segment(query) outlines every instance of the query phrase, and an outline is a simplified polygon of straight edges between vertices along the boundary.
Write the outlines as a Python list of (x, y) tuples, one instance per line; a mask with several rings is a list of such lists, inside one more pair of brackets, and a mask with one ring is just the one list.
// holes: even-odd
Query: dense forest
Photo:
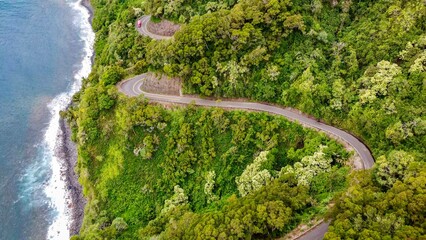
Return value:
[[(348, 167), (344, 164), (350, 155), (344, 148), (324, 135), (278, 117), (262, 113), (252, 113), (211, 108), (207, 109), (191, 106), (184, 108), (177, 106), (166, 109), (159, 105), (148, 104), (142, 97), (129, 99), (118, 95), (113, 105), (108, 105), (93, 87), (88, 87), (81, 98), (78, 111), (72, 113), (78, 115), (74, 136), (76, 141), (80, 143), (78, 169), (82, 183), (89, 201), (81, 234), (85, 239), (116, 238), (131, 238), (157, 235), (165, 231), (163, 238), (177, 234), (166, 225), (174, 218), (186, 216), (198, 227), (198, 231), (181, 233), (191, 236), (211, 234), (202, 226), (211, 224), (210, 220), (216, 219), (217, 228), (231, 219), (240, 229), (221, 229), (219, 235), (241, 237), (253, 235), (275, 235), (290, 230), (301, 221), (318, 213), (323, 213), (334, 194), (345, 189)], [(253, 222), (246, 222), (245, 215), (240, 212), (254, 211), (258, 219)], [(189, 219), (182, 219), (180, 230), (186, 229)], [(95, 114), (93, 105), (96, 100), (98, 109)], [(90, 119), (98, 119), (93, 127)]]
[[(426, 149), (426, 3), (422, 0), (358, 0), (234, 0), (202, 1), (180, 0), (91, 0), (94, 10), (93, 28), (96, 32), (96, 57), (92, 74), (84, 81), (82, 90), (74, 96), (74, 104), (65, 115), (73, 128), (73, 139), (78, 143), (79, 157), (77, 169), (88, 201), (82, 231), (75, 239), (127, 239), (157, 237), (165, 239), (270, 238), (280, 236), (313, 217), (327, 215), (332, 221), (326, 239), (414, 239), (426, 237)], [(240, 97), (292, 107), (354, 134), (369, 146), (376, 160), (375, 168), (365, 171), (351, 172), (346, 163), (350, 155), (342, 146), (323, 135), (277, 117), (261, 113), (150, 104), (141, 97), (128, 99), (117, 92), (115, 84), (124, 78), (151, 70), (182, 79), (184, 93), (218, 97)], [(158, 41), (139, 35), (134, 26), (138, 18), (146, 14), (154, 15), (154, 21), (166, 19), (183, 24), (172, 40)], [(326, 215), (330, 201), (335, 202)]]

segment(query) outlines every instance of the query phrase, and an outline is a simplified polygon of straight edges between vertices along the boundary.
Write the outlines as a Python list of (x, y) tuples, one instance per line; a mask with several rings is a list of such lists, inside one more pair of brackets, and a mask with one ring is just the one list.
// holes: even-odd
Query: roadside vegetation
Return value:
[[(281, 117), (261, 113), (238, 111), (227, 111), (215, 108), (181, 107), (171, 107), (167, 109), (159, 105), (149, 104), (142, 98), (129, 98), (119, 95), (111, 105), (99, 94), (90, 95), (91, 87), (84, 89), (78, 109), (72, 109), (69, 113), (75, 121), (74, 136), (79, 145), (79, 155), (78, 170), (88, 201), (81, 239), (117, 238), (121, 239), (161, 235), (165, 239), (187, 237), (247, 237), (255, 234), (259, 236), (277, 236), (290, 230), (302, 221), (318, 213), (323, 214), (334, 194), (346, 188), (346, 176), (349, 170), (345, 163), (349, 156), (342, 146), (322, 134), (288, 121)], [(120, 220), (127, 228), (119, 230), (115, 223)], [(182, 236), (176, 236), (176, 227), (181, 230)], [(87, 115), (91, 110), (97, 113), (92, 117)], [(250, 211), (254, 219), (245, 218)], [(170, 221), (177, 221), (178, 227)]]
[[(324, 215), (328, 203), (334, 198), (335, 205), (328, 214), (333, 220), (326, 238), (415, 239), (425, 237), (426, 195), (426, 118), (424, 114), (426, 101), (426, 6), (422, 0), (405, 1), (297, 0), (182, 1), (140, 0), (119, 1), (91, 0), (95, 10), (93, 25), (96, 35), (96, 59), (92, 74), (84, 82), (83, 90), (74, 97), (74, 105), (66, 114), (73, 128), (73, 136), (79, 147), (78, 172), (88, 201), (83, 227), (79, 239), (157, 237), (166, 239), (177, 238), (269, 238), (279, 236), (317, 214)], [(143, 98), (127, 98), (117, 93), (115, 84), (122, 79), (148, 70), (182, 78), (185, 93), (224, 97), (241, 97), (293, 107), (333, 125), (353, 133), (370, 147), (377, 162), (372, 170), (353, 173), (344, 164), (349, 155), (341, 146), (323, 135), (277, 117), (259, 113), (148, 104)], [(145, 14), (152, 14), (157, 21), (164, 18), (184, 24), (171, 41), (155, 41), (139, 35), (134, 29), (137, 18)]]

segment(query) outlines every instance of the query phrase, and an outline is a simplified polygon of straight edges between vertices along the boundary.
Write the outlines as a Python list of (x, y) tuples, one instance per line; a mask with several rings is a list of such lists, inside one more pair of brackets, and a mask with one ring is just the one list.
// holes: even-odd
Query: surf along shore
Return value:
[(69, 226), (70, 236), (78, 234), (81, 227), (82, 222), (84, 214), (84, 209), (86, 202), (82, 192), (82, 187), (78, 181), (78, 176), (75, 172), (74, 169), (77, 163), (77, 152), (75, 143), (71, 139), (71, 130), (67, 124), (65, 119), (61, 118), (59, 123), (61, 130), (61, 135), (59, 138), (60, 143), (56, 153), (63, 161), (64, 169), (61, 174), (65, 181), (67, 190), (70, 198), (67, 202), (70, 215), (70, 219)]
[[(68, 194), (67, 208), (69, 209), (70, 216), (69, 229), (70, 237), (79, 234), (84, 215), (84, 209), (87, 202), (83, 195), (82, 187), (78, 180), (79, 176), (75, 173), (75, 167), (77, 163), (77, 157), (78, 157), (76, 145), (71, 139), (71, 130), (65, 119), (61, 117), (59, 121), (60, 132), (58, 148), (55, 150), (58, 157), (63, 160), (63, 169), (61, 174), (65, 181)], [(79, 3), (88, 10), (89, 16), (89, 22), (92, 23), (93, 15), (93, 9), (89, 0), (83, 0)], [(95, 53), (93, 53), (91, 60), (93, 65)]]

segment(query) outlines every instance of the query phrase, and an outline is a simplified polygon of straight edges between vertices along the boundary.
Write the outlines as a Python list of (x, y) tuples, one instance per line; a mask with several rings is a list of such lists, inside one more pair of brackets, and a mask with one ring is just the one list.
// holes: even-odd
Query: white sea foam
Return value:
[(95, 36), (89, 21), (90, 14), (86, 8), (82, 6), (80, 1), (67, 0), (67, 2), (77, 15), (73, 22), (79, 28), (81, 40), (84, 44), (84, 53), (80, 69), (74, 74), (74, 81), (69, 91), (56, 96), (48, 106), (52, 116), (44, 136), (45, 155), (50, 161), (50, 165), (52, 174), (44, 191), (50, 201), (50, 205), (56, 212), (52, 224), (49, 226), (47, 239), (68, 239), (70, 234), (69, 227), (71, 219), (71, 211), (70, 206), (72, 205), (69, 192), (68, 192), (65, 180), (64, 173), (66, 170), (63, 160), (58, 157), (55, 152), (60, 146), (61, 142), (60, 136), (62, 134), (59, 123), (59, 112), (65, 109), (71, 101), (72, 97), (81, 87), (81, 80), (89, 75), (92, 66), (91, 58), (93, 54), (93, 45)]

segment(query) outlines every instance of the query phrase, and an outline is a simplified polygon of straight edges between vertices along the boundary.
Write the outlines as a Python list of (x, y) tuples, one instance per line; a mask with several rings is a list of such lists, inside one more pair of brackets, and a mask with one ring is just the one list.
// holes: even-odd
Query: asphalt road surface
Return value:
[(360, 157), (362, 164), (359, 168), (364, 169), (368, 169), (372, 167), (374, 163), (374, 159), (369, 150), (362, 142), (352, 135), (344, 131), (329, 125), (317, 121), (305, 115), (291, 110), (287, 108), (283, 108), (256, 102), (230, 101), (218, 101), (205, 99), (194, 97), (178, 96), (166, 95), (143, 92), (141, 88), (144, 80), (147, 76), (146, 74), (142, 74), (122, 82), (118, 86), (119, 90), (123, 93), (129, 96), (137, 96), (143, 94), (148, 99), (155, 102), (167, 102), (184, 104), (188, 104), (192, 103), (196, 105), (203, 106), (226, 108), (241, 109), (261, 111), (283, 116), (292, 121), (298, 122), (308, 127), (314, 128), (334, 135), (346, 142), (353, 147)]
[(328, 227), (330, 223), (328, 222), (322, 222), (322, 223), (316, 226), (304, 234), (297, 238), (299, 240), (320, 240), (324, 238), (324, 236), (328, 229)]
[(174, 36), (168, 36), (158, 35), (153, 33), (148, 30), (147, 25), (150, 20), (151, 16), (150, 15), (146, 15), (138, 19), (141, 21), (141, 25), (140, 29), (136, 24), (136, 28), (138, 32), (142, 35), (150, 37), (157, 40), (163, 40), (170, 39)]

